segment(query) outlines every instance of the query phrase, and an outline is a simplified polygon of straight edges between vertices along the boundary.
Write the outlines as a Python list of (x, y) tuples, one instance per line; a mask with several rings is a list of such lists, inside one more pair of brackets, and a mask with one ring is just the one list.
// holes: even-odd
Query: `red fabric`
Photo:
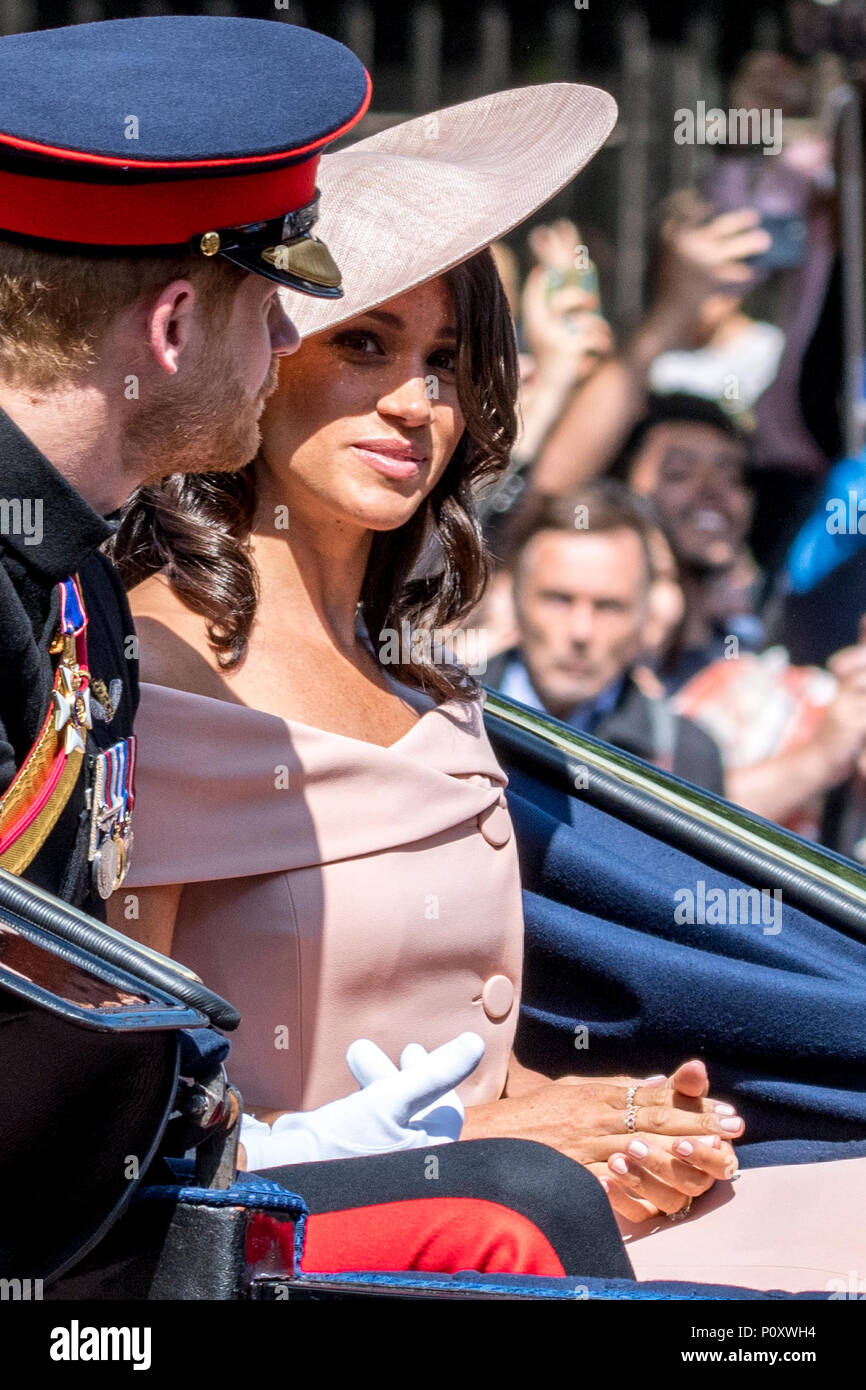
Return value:
[(285, 168), (220, 178), (202, 178), (176, 182), (117, 186), (63, 181), (0, 170), (0, 223), (5, 231), (53, 240), (100, 246), (142, 246), (182, 243), (200, 232), (271, 219), (307, 205), (314, 197), (318, 154), (300, 164)]
[(495, 1202), (478, 1199), (441, 1197), (400, 1201), (311, 1215), (307, 1221), (305, 1246), (301, 1267), (304, 1272), (335, 1273), (352, 1270), (454, 1272), (467, 1268), (486, 1273), (510, 1273), (564, 1276), (564, 1269), (551, 1243), (528, 1218)]
[(254, 1212), (249, 1219), (247, 1227), (245, 1257), (248, 1265), (253, 1266), (278, 1258), (282, 1271), (286, 1272), (294, 1270), (294, 1223), (281, 1217), (275, 1217), (265, 1212)]

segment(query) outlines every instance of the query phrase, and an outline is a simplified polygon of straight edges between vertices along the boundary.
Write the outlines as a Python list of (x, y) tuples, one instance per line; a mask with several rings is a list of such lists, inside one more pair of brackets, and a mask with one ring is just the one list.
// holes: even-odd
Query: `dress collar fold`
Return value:
[(139, 750), (135, 820), (135, 850), (128, 882), (137, 886), (240, 877), (313, 866), (412, 845), (421, 840), (457, 832), (499, 802), (507, 782), (486, 736), (480, 702), (449, 701), (427, 710), (403, 738), (386, 748), (219, 700), (143, 683), (136, 725)]

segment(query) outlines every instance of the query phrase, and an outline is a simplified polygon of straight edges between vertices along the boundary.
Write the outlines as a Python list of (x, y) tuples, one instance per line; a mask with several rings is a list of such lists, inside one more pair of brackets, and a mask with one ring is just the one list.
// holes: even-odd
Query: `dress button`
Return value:
[(484, 983), (481, 997), (484, 1011), (491, 1020), (498, 1021), (505, 1018), (511, 1010), (514, 1000), (515, 992), (513, 983), (505, 976), (500, 974), (493, 976)]
[(511, 837), (511, 823), (504, 795), (500, 794), (499, 801), (478, 815), (478, 825), (482, 835), (491, 846), (499, 848), (508, 843)]

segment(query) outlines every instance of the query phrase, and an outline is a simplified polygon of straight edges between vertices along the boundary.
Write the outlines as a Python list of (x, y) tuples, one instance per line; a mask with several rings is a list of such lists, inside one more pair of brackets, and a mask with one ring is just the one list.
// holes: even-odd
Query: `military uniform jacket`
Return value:
[(48, 838), (23, 876), (103, 920), (105, 905), (92, 887), (88, 857), (90, 788), (97, 754), (130, 734), (138, 701), (138, 664), (133, 622), (118, 573), (98, 548), (112, 533), (112, 526), (93, 510), (6, 415), (0, 410), (0, 799), (32, 748), (51, 703), (55, 660), (48, 651), (59, 623), (59, 583), (78, 573), (88, 620), (87, 635), (93, 729), (88, 734), (82, 770), (72, 794)]

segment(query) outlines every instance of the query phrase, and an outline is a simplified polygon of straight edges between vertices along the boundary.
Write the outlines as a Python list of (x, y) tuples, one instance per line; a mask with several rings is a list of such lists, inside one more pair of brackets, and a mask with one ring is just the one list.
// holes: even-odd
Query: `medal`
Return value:
[(88, 857), (90, 861), (93, 885), (101, 898), (106, 899), (121, 885), (127, 873), (132, 847), (131, 812), (135, 801), (134, 780), (136, 741), (133, 735), (114, 744), (97, 756), (94, 775), (90, 836)]
[(115, 840), (110, 836), (105, 836), (101, 842), (92, 862), (92, 875), (94, 884), (100, 897), (105, 901), (111, 896), (118, 884), (118, 871), (117, 856)]
[(58, 733), (65, 728), (64, 749), (67, 755), (76, 750), (84, 751), (87, 731), (92, 728), (89, 683), (89, 673), (86, 668), (86, 649), (84, 639), (87, 621), (77, 580), (73, 578), (60, 583), (60, 629), (49, 651), (61, 654), (53, 696), (55, 711), (54, 727)]

